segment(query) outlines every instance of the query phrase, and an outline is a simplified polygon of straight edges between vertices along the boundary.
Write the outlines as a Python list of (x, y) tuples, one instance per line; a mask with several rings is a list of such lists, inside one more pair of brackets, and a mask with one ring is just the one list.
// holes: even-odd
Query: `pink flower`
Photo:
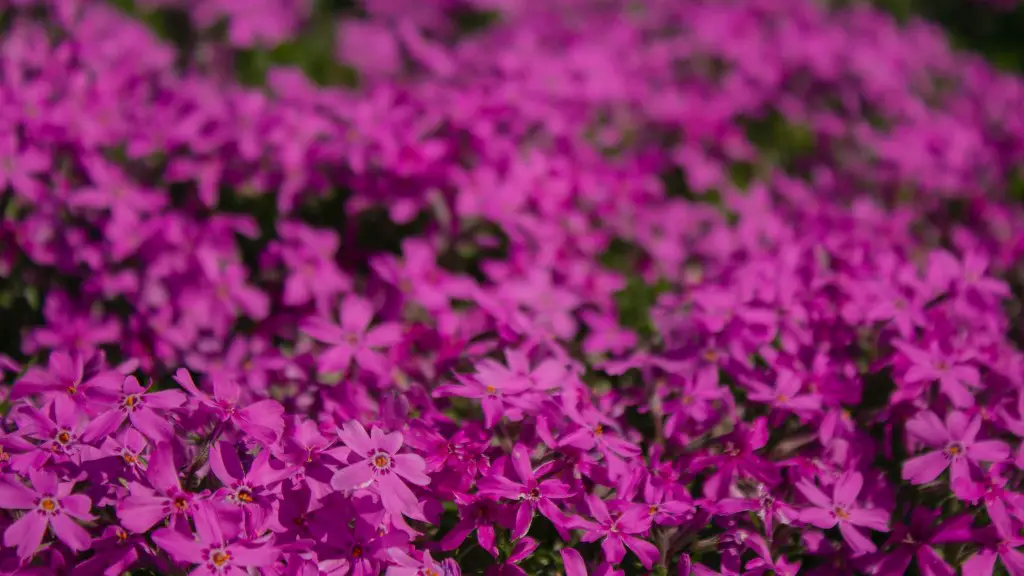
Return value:
[(379, 495), (383, 506), (393, 514), (402, 514), (418, 520), (426, 520), (420, 502), (405, 482), (425, 487), (431, 480), (424, 472), (427, 463), (417, 454), (399, 453), (403, 443), (403, 435), (399, 432), (384, 433), (374, 426), (369, 436), (364, 427), (356, 421), (348, 421), (339, 433), (339, 438), (358, 456), (362, 459), (339, 470), (332, 479), (332, 486), (339, 490), (356, 490), (374, 487)]
[(302, 330), (318, 341), (328, 344), (328, 348), (321, 353), (318, 360), (318, 370), (322, 373), (347, 372), (353, 359), (362, 367), (379, 372), (385, 371), (386, 360), (376, 349), (392, 346), (402, 339), (402, 327), (397, 323), (385, 323), (369, 329), (373, 316), (373, 309), (368, 301), (356, 295), (349, 295), (343, 299), (339, 312), (339, 324), (333, 324), (320, 317), (310, 317), (302, 324)]
[(179, 563), (197, 565), (190, 573), (193, 576), (211, 576), (215, 575), (246, 576), (251, 568), (262, 568), (267, 569), (273, 566), (280, 555), (280, 550), (266, 541), (259, 544), (238, 540), (236, 531), (231, 530), (231, 523), (223, 523), (210, 508), (203, 508), (196, 516), (196, 533), (195, 537), (171, 528), (161, 528), (154, 532), (152, 538), (155, 543)]
[(253, 535), (258, 534), (264, 527), (273, 510), (273, 505), (277, 498), (277, 485), (293, 473), (295, 468), (286, 467), (272, 461), (269, 450), (262, 450), (256, 456), (247, 473), (233, 446), (221, 440), (211, 449), (209, 457), (210, 468), (215, 476), (224, 486), (216, 493), (222, 500), (241, 509), (244, 517), (246, 532)]
[(861, 526), (878, 531), (887, 532), (889, 528), (888, 524), (889, 514), (883, 510), (859, 507), (856, 501), (863, 485), (863, 476), (858, 472), (847, 472), (834, 484), (832, 497), (828, 497), (817, 487), (805, 480), (798, 482), (796, 487), (810, 502), (813, 506), (799, 511), (800, 520), (820, 528), (831, 528), (837, 525), (844, 539), (857, 553), (875, 552), (876, 546), (855, 527)]
[(118, 430), (125, 420), (130, 420), (131, 424), (151, 440), (157, 442), (169, 440), (173, 434), (173, 425), (168, 418), (168, 411), (181, 406), (186, 402), (187, 398), (181, 391), (173, 390), (150, 392), (141, 386), (135, 376), (128, 376), (124, 380), (121, 396), (114, 407), (98, 416), (90, 422), (83, 434), (83, 438), (88, 441), (107, 436)]
[(903, 377), (904, 381), (909, 384), (923, 383), (938, 381), (940, 389), (956, 407), (963, 408), (973, 406), (974, 400), (971, 390), (980, 386), (980, 376), (977, 368), (967, 363), (969, 356), (964, 353), (951, 353), (945, 350), (937, 342), (932, 342), (926, 351), (902, 341), (897, 341), (895, 345), (909, 360), (912, 364)]
[(656, 546), (636, 536), (645, 533), (650, 529), (652, 521), (646, 506), (620, 502), (614, 514), (610, 512), (604, 501), (591, 493), (586, 499), (591, 514), (596, 521), (577, 519), (574, 523), (574, 527), (585, 530), (582, 540), (587, 543), (602, 540), (602, 547), (606, 560), (612, 564), (618, 564), (625, 557), (625, 547), (634, 552), (646, 568), (650, 569), (657, 560), (660, 554)]
[(515, 523), (512, 533), (512, 538), (522, 538), (528, 531), (537, 510), (548, 519), (561, 531), (568, 527), (568, 518), (557, 506), (553, 500), (563, 500), (571, 496), (571, 489), (567, 484), (554, 478), (538, 479), (537, 472), (531, 464), (527, 448), (521, 444), (517, 444), (513, 449), (510, 460), (512, 467), (520, 481), (516, 482), (500, 474), (495, 474), (482, 479), (478, 484), (480, 494), (491, 497), (497, 497), (517, 501)]
[(982, 549), (963, 564), (962, 569), (964, 576), (992, 576), (996, 560), (1001, 560), (1003, 565), (1010, 576), (1024, 576), (1024, 552), (1018, 549), (1024, 545), (1024, 527), (1003, 508), (994, 508), (989, 508), (992, 523), (992, 527), (985, 536)]
[(236, 382), (218, 376), (212, 377), (214, 392), (213, 398), (197, 388), (188, 371), (180, 368), (175, 374), (174, 379), (204, 406), (213, 411), (222, 423), (230, 422), (243, 431), (266, 445), (275, 444), (280, 437), (284, 424), (282, 416), (284, 409), (279, 402), (269, 399), (260, 400), (243, 407), (239, 406), (241, 400), (242, 390)]
[(73, 355), (62, 352), (55, 352), (50, 356), (48, 368), (33, 367), (28, 369), (23, 377), (15, 383), (11, 394), (12, 400), (33, 394), (42, 395), (46, 401), (62, 402), (70, 404), (81, 410), (91, 411), (99, 407), (105, 407), (117, 397), (117, 383), (122, 377), (115, 372), (89, 369), (85, 358), (77, 353)]
[(41, 543), (47, 527), (51, 528), (58, 539), (76, 552), (87, 549), (91, 541), (89, 533), (74, 520), (89, 522), (95, 519), (90, 513), (91, 502), (87, 495), (71, 493), (75, 482), (60, 483), (52, 472), (33, 469), (27, 472), (32, 485), (28, 487), (6, 475), (0, 478), (0, 508), (27, 511), (23, 516), (8, 527), (3, 536), (4, 545), (17, 547), (18, 556), (24, 559), (33, 556)]
[(171, 517), (173, 523), (179, 527), (187, 525), (186, 518), (194, 515), (199, 505), (194, 495), (183, 490), (178, 475), (178, 468), (173, 461), (173, 448), (171, 444), (164, 443), (155, 447), (150, 455), (146, 472), (148, 487), (136, 482), (130, 483), (130, 494), (119, 502), (116, 512), (123, 526), (130, 531), (138, 533), (146, 532), (156, 524), (167, 517)]
[(996, 440), (975, 440), (982, 426), (982, 419), (979, 415), (969, 420), (963, 412), (950, 411), (944, 424), (933, 411), (925, 410), (906, 423), (908, 433), (925, 444), (940, 449), (909, 459), (903, 464), (902, 478), (916, 484), (923, 484), (933, 481), (947, 468), (951, 468), (951, 484), (955, 489), (960, 481), (970, 481), (970, 464), (977, 466), (981, 462), (999, 462), (1010, 457), (1010, 448), (1006, 443)]
[(801, 394), (802, 384), (799, 378), (794, 372), (787, 370), (780, 370), (773, 389), (755, 381), (750, 383), (752, 389), (749, 395), (750, 400), (769, 404), (778, 409), (800, 414), (813, 413), (821, 408), (821, 396), (814, 394)]

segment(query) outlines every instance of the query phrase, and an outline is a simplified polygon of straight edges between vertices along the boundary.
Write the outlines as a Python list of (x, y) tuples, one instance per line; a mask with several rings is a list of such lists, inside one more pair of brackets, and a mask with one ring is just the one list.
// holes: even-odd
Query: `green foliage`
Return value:
[(649, 338), (656, 334), (651, 319), (650, 312), (660, 295), (668, 291), (671, 286), (669, 282), (662, 279), (652, 285), (648, 284), (637, 275), (629, 278), (626, 288), (616, 293), (615, 299), (619, 312), (619, 320), (622, 325), (635, 330), (643, 337)]

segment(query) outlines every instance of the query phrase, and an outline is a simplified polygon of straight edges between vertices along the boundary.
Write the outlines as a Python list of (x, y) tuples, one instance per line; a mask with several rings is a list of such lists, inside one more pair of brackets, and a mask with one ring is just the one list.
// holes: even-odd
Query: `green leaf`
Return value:
[(626, 288), (614, 294), (619, 313), (620, 323), (627, 327), (635, 330), (645, 337), (653, 336), (655, 332), (650, 315), (650, 311), (660, 295), (668, 291), (672, 285), (663, 278), (653, 285), (649, 285), (639, 276), (629, 277)]

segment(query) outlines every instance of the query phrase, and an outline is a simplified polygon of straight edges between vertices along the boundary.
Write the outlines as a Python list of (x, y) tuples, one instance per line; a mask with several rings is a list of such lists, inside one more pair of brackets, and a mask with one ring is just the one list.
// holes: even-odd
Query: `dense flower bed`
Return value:
[(905, 26), (866, 6), (827, 8), (810, 0), (366, 0), (362, 9), (308, 2), (151, 0), (126, 8), (100, 2), (18, 0), (0, 23), (0, 331), (3, 434), (0, 438), (0, 572), (7, 574), (378, 574), (406, 576), (589, 574), (1023, 574), (1024, 360), (1019, 316), (1024, 227), (1019, 168), (1024, 160), (1024, 83), (950, 47), (939, 30), (917, 20)]

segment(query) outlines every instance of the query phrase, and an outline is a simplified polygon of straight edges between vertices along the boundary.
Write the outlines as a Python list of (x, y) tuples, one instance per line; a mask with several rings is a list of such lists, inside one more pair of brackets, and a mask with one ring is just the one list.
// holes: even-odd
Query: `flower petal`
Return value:
[(926, 484), (936, 479), (948, 467), (949, 463), (942, 451), (933, 451), (910, 459), (903, 464), (902, 473), (902, 478), (909, 481), (914, 484)]
[(198, 564), (205, 562), (202, 552), (202, 545), (194, 539), (188, 537), (174, 529), (168, 528), (161, 528), (153, 533), (152, 538), (153, 542), (179, 563)]
[(863, 477), (859, 472), (849, 471), (841, 476), (834, 487), (833, 500), (836, 505), (849, 509), (856, 500), (862, 489), (863, 485)]
[(35, 503), (36, 493), (32, 490), (22, 484), (14, 482), (12, 476), (8, 476), (0, 479), (0, 508), (16, 510), (35, 508)]
[(409, 482), (421, 486), (425, 486), (430, 483), (430, 479), (424, 472), (426, 465), (424, 459), (417, 455), (413, 454), (398, 454), (393, 456), (394, 469), (396, 473)]
[(844, 539), (851, 547), (857, 555), (874, 552), (878, 550), (871, 540), (866, 537), (857, 529), (847, 522), (840, 522), (839, 527), (840, 531)]
[(370, 438), (362, 424), (354, 420), (350, 420), (344, 424), (338, 435), (342, 442), (344, 443), (356, 453), (361, 456), (367, 456), (374, 451), (376, 447)]
[(50, 523), (56, 536), (70, 548), (75, 552), (87, 549), (92, 539), (86, 530), (76, 523), (67, 514), (56, 514), (50, 518)]
[(354, 490), (368, 487), (374, 481), (373, 469), (368, 461), (364, 460), (343, 468), (337, 471), (332, 478), (331, 483), (332, 487), (338, 490)]
[(27, 513), (8, 527), (4, 534), (3, 541), (5, 546), (16, 547), (18, 556), (22, 559), (26, 559), (32, 556), (39, 547), (41, 543), (48, 524), (46, 517), (41, 514), (33, 513)]
[(571, 548), (564, 548), (559, 551), (562, 558), (566, 576), (587, 576), (587, 569), (582, 557), (579, 552)]

